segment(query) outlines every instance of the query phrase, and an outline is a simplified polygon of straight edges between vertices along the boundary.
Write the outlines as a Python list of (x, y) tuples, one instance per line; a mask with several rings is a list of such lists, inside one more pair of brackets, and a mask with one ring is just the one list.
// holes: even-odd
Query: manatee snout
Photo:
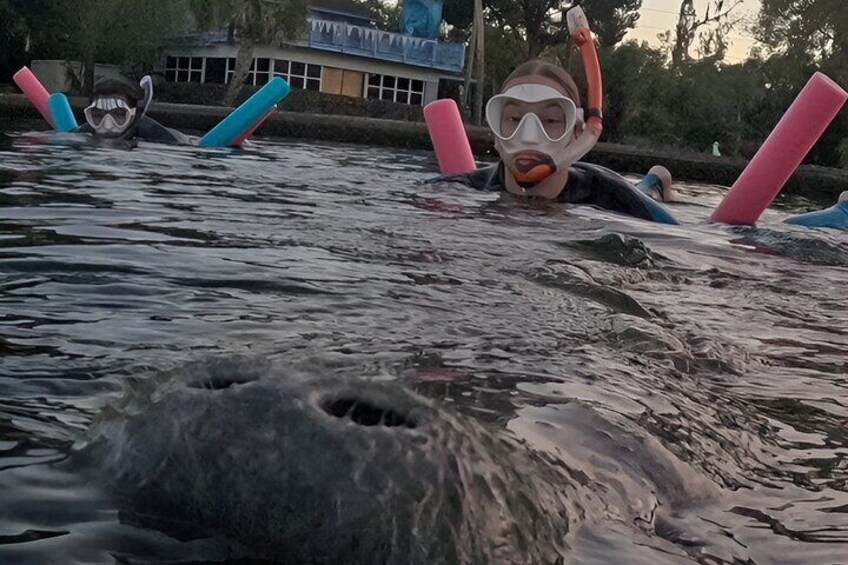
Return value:
[(195, 537), (226, 537), (245, 546), (255, 556), (276, 562), (393, 564), (470, 563), (554, 563), (561, 559), (575, 512), (559, 472), (505, 434), (448, 412), (396, 382), (324, 377), (313, 373), (246, 363), (231, 362), (201, 365), (153, 378), (97, 419), (82, 455), (114, 493), (122, 510), (160, 530), (166, 524), (190, 525)]

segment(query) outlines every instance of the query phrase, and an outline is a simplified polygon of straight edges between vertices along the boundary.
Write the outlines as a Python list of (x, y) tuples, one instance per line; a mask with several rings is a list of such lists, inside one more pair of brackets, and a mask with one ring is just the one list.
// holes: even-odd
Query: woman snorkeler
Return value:
[(602, 208), (648, 220), (662, 221), (660, 209), (653, 201), (669, 201), (674, 199), (670, 175), (664, 167), (656, 166), (637, 187), (610, 169), (578, 161), (595, 143), (601, 130), (588, 131), (587, 119), (601, 120), (600, 109), (583, 110), (576, 84), (570, 75), (561, 67), (541, 61), (530, 61), (520, 66), (505, 80), (500, 93), (492, 98), (486, 106), (486, 119), (495, 137), (495, 147), (500, 157), (499, 162), (468, 174), (449, 178), (482, 190), (505, 191), (518, 195), (537, 197), (566, 203), (595, 205)]

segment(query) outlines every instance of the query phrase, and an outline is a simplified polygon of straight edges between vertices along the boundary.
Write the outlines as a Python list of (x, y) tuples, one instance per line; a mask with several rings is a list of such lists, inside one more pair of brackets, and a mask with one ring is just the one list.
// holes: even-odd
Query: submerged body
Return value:
[[(137, 140), (151, 142), (184, 145), (193, 145), (190, 137), (176, 130), (164, 126), (157, 121), (144, 115), (133, 125), (134, 126), (118, 139)], [(73, 133), (84, 133), (94, 135), (97, 133), (89, 124), (85, 124), (76, 129)]]
[[(562, 189), (554, 199), (559, 202), (575, 204), (595, 205), (601, 208), (651, 221), (666, 221), (667, 212), (650, 197), (643, 193), (627, 180), (609, 169), (596, 165), (580, 162), (569, 167), (567, 179)], [(479, 190), (490, 191), (508, 191), (506, 170), (502, 161), (466, 175), (449, 176), (446, 180), (461, 182)]]
[(295, 563), (386, 563), (409, 564), (450, 563), (556, 563), (566, 554), (568, 534), (580, 512), (575, 491), (558, 468), (503, 434), (495, 434), (475, 422), (460, 419), (396, 383), (332, 380), (242, 363), (222, 363), (188, 369), (126, 399), (124, 405), (103, 415), (94, 429), (94, 438), (79, 454), (97, 467), (122, 502), (122, 509), (163, 530), (176, 523), (184, 536), (189, 524), (195, 537), (224, 536), (249, 547), (251, 556)]

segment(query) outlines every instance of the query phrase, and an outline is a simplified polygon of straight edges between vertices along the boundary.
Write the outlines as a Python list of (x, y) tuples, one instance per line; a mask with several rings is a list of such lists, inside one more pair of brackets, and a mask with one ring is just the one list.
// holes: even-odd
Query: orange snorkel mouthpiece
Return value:
[(539, 183), (553, 174), (555, 170), (551, 165), (546, 164), (542, 164), (534, 167), (530, 170), (526, 172), (513, 172), (512, 174), (514, 178), (519, 185), (533, 185)]

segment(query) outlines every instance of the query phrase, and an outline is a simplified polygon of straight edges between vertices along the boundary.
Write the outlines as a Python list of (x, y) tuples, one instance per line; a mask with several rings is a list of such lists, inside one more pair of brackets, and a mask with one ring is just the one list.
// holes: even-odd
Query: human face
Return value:
[(501, 94), (492, 98), (486, 108), (487, 121), (496, 137), (496, 146), (504, 163), (521, 186), (531, 186), (550, 176), (558, 170), (566, 169), (571, 163), (560, 158), (572, 140), (577, 118), (577, 112), (574, 102), (560, 91), (548, 85), (526, 82), (509, 87)]
[(86, 108), (84, 113), (87, 122), (97, 134), (108, 137), (118, 137), (128, 130), (135, 117), (136, 109), (131, 107), (123, 97), (103, 96), (96, 98), (92, 104)]

